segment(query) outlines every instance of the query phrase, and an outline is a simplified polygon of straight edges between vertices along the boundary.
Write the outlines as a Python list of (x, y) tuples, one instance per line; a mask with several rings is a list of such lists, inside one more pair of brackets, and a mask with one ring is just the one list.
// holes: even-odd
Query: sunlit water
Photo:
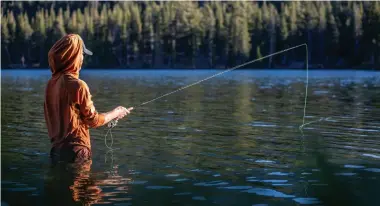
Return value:
[(113, 131), (113, 152), (106, 149), (104, 141), (106, 127), (91, 130), (93, 154), (92, 164), (85, 164), (75, 169), (66, 165), (54, 167), (50, 164), (49, 153), (50, 146), (43, 115), (44, 88), (50, 76), (49, 70), (13, 71), (3, 70), (1, 81), (1, 167), (2, 205), (82, 205), (90, 203), (97, 205), (296, 205), (304, 204), (321, 205), (380, 205), (379, 189), (380, 177), (380, 74), (373, 72), (335, 71), (311, 71), (305, 123), (313, 122), (300, 131), (299, 127), (303, 122), (303, 112), (305, 89), (305, 71), (236, 71), (227, 73), (159, 100), (139, 107), (144, 102), (219, 72), (208, 70), (162, 71), (123, 71), (111, 70), (83, 71), (81, 77), (90, 87), (95, 105), (100, 112), (108, 111), (119, 105), (136, 107), (127, 119), (122, 119)]

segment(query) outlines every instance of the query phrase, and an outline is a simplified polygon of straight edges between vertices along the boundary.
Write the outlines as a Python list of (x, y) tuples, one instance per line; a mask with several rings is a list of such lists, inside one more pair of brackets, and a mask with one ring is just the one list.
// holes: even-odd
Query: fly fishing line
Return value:
[[(158, 100), (162, 98), (180, 91), (195, 85), (202, 83), (202, 82), (210, 79), (220, 75), (248, 65), (253, 63), (279, 54), (284, 53), (288, 51), (293, 50), (300, 47), (305, 47), (306, 55), (306, 59), (305, 63), (306, 69), (306, 77), (305, 96), (304, 103), (303, 118), (302, 125), (298, 128), (302, 131), (303, 127), (308, 124), (311, 124), (309, 123), (305, 123), (306, 110), (307, 102), (308, 90), (309, 78), (308, 69), (309, 71), (308, 60), (308, 47), (306, 43), (279, 51), (247, 62), (236, 66), (231, 68), (215, 74), (206, 78), (193, 83), (186, 86), (184, 86), (174, 91), (167, 93), (148, 101), (142, 103), (137, 106), (138, 107), (142, 106), (147, 104)], [(114, 149), (112, 148), (113, 142), (112, 132), (111, 130), (118, 124), (117, 120), (113, 120), (108, 123), (108, 128), (109, 128), (105, 136), (105, 144), (109, 151), (113, 151)], [(111, 138), (111, 145), (108, 145), (107, 140), (108, 133), (110, 134)]]

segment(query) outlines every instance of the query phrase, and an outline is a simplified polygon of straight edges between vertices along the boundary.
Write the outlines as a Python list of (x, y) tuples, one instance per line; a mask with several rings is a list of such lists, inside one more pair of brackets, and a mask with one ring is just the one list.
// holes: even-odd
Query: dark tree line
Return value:
[[(2, 8), (1, 36), (2, 56), (1, 60), (2, 68), (23, 65), (27, 67), (47, 67), (47, 53), (56, 40), (68, 33), (77, 33), (81, 35), (89, 48), (93, 50), (95, 55), (86, 59), (86, 67), (117, 68), (202, 68), (228, 67), (287, 48), (307, 42), (309, 49), (309, 59), (312, 64), (320, 64), (330, 68), (350, 68), (354, 67), (379, 68), (380, 54), (380, 2), (261, 2), (214, 2), (1, 2)], [(306, 54), (304, 48), (300, 48), (248, 66), (248, 68), (290, 66), (296, 62), (304, 62)]]

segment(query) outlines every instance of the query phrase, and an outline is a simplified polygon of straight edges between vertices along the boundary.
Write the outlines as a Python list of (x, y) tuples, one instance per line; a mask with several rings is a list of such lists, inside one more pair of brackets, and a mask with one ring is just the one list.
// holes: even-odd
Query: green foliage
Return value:
[(44, 38), (46, 37), (46, 27), (44, 17), (44, 12), (43, 10), (39, 10), (36, 14), (35, 23), (34, 21), (33, 27), (34, 31), (39, 33), (43, 39)]
[(1, 34), (2, 42), (6, 44), (10, 42), (10, 34), (8, 28), (8, 20), (6, 16), (5, 15), (4, 17), (2, 12), (1, 27)]
[[(23, 49), (20, 45), (37, 44), (41, 54), (39, 60), (42, 65), (46, 65), (46, 58), (41, 57), (52, 45), (55, 41), (67, 33), (77, 33), (83, 36), (87, 45), (97, 51), (87, 66), (116, 67), (129, 67), (132, 60), (139, 66), (139, 56), (160, 59), (166, 64), (173, 63), (180, 63), (186, 66), (186, 59), (191, 61), (194, 67), (197, 58), (207, 57), (212, 64), (223, 66), (252, 58), (262, 53), (266, 54), (307, 42), (310, 46), (311, 54), (318, 54), (319, 58), (312, 58), (313, 61), (332, 67), (336, 65), (338, 59), (343, 58), (349, 60), (361, 50), (361, 62), (375, 59), (373, 64), (379, 64), (380, 44), (380, 2), (305, 2), (295, 1), (279, 3), (275, 2), (226, 2), (214, 1), (201, 3), (190, 1), (186, 2), (84, 2), (77, 4), (70, 2), (40, 2), (36, 3), (24, 2), (2, 2), (2, 16), (1, 35), (2, 41), (8, 45), (14, 45), (10, 51), (12, 56), (21, 54)], [(304, 54), (299, 51), (286, 54), (288, 61), (304, 60)], [(279, 64), (281, 59), (273, 58), (274, 65)], [(345, 44), (351, 40), (353, 44)]]
[(361, 36), (363, 32), (362, 28), (363, 12), (363, 7), (361, 3), (360, 2), (358, 3), (354, 3), (353, 5), (352, 14), (354, 21), (353, 20), (354, 26), (354, 36), (357, 37)]
[(21, 41), (28, 41), (31, 36), (33, 32), (33, 30), (30, 24), (29, 19), (26, 13), (24, 13), (17, 16), (17, 22), (18, 28), (17, 28), (19, 36)]
[(281, 39), (284, 41), (286, 41), (289, 35), (289, 25), (288, 21), (289, 17), (289, 11), (287, 6), (282, 5), (282, 9), (285, 11), (281, 13), (280, 27)]
[(318, 2), (317, 7), (318, 5), (318, 14), (317, 14), (319, 18), (318, 27), (318, 31), (320, 32), (324, 32), (326, 29), (327, 21), (326, 12), (326, 8), (325, 3), (321, 2)]

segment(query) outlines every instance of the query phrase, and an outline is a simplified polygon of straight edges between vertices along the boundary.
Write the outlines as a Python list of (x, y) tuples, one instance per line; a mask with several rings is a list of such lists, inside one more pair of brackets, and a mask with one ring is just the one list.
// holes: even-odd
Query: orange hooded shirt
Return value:
[(83, 61), (83, 55), (84, 43), (80, 36), (75, 34), (70, 34), (65, 36), (55, 43), (49, 52), (48, 59), (52, 74), (52, 78), (48, 82), (45, 92), (44, 113), (49, 136), (53, 148), (59, 149), (63, 147), (79, 145), (91, 149), (89, 128), (95, 128), (105, 124), (105, 117), (97, 112), (94, 106), (89, 89), (86, 83), (79, 79), (79, 74)]

